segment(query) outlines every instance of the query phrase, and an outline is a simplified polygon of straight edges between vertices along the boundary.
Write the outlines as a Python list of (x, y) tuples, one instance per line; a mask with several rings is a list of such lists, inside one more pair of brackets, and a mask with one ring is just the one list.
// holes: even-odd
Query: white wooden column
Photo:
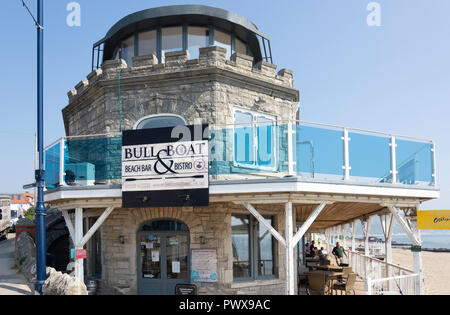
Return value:
[(294, 257), (293, 234), (293, 225), (292, 206), (292, 202), (288, 202), (285, 206), (285, 213), (286, 211), (285, 220), (285, 230), (286, 234), (285, 238), (286, 244), (286, 269), (287, 291), (287, 295), (295, 295), (295, 285), (294, 262)]
[(417, 227), (417, 218), (415, 218), (409, 221), (412, 229), (415, 234), (418, 241), (420, 245), (418, 245), (420, 251), (414, 251), (413, 254), (413, 260), (414, 272), (420, 276), (416, 279), (416, 295), (424, 295), (424, 285), (423, 270), (422, 257), (421, 246), (422, 244), (420, 232)]
[(355, 238), (356, 236), (356, 221), (352, 221), (351, 224), (351, 234), (352, 238), (351, 243), (351, 249), (354, 253), (356, 250)]
[[(79, 208), (75, 209), (75, 228), (73, 225), (67, 210), (63, 210), (62, 213), (66, 223), (71, 238), (75, 248), (74, 250), (83, 249), (86, 244), (105, 221), (115, 208), (109, 206), (97, 220), (96, 222), (87, 233), (83, 237), (83, 209)], [(75, 259), (75, 277), (84, 281), (84, 259)]]
[(385, 239), (385, 259), (387, 263), (392, 263), (392, 239), (394, 223), (394, 218), (391, 213), (390, 215), (386, 215), (380, 216), (380, 221), (382, 226), (383, 232)]
[(347, 235), (347, 225), (345, 224), (343, 225), (342, 226), (343, 242), (343, 246), (347, 251), (347, 239), (346, 241)]
[(365, 256), (370, 256), (369, 239), (370, 235), (371, 217), (369, 217), (364, 220), (361, 220), (363, 232), (364, 234), (364, 242), (365, 252)]
[[(75, 236), (75, 250), (83, 249), (84, 248), (79, 246), (83, 236), (83, 210), (82, 208), (78, 208), (76, 209), (75, 210), (75, 232), (74, 230)], [(75, 277), (83, 281), (84, 281), (84, 269), (83, 260), (81, 259), (75, 259)]]
[[(392, 206), (388, 206), (388, 208), (396, 220), (410, 239), (412, 241), (413, 245), (419, 247), (421, 250), (422, 243), (419, 231), (417, 225), (417, 216), (412, 217), (404, 218), (400, 216), (396, 207)], [(414, 272), (420, 276), (416, 280), (416, 295), (424, 295), (424, 285), (422, 259), (422, 255), (421, 251), (416, 251), (418, 252), (413, 252)]]

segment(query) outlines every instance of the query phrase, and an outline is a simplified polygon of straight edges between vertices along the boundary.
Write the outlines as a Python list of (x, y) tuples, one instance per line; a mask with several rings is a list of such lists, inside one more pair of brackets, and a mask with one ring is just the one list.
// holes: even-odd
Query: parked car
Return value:
[(19, 218), (18, 217), (17, 210), (11, 210), (11, 224), (10, 231), (11, 233), (15, 233), (16, 231), (16, 225)]

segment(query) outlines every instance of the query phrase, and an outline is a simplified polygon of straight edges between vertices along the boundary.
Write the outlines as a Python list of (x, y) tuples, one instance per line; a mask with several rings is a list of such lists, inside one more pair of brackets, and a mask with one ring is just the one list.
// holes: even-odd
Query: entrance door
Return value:
[(189, 233), (185, 231), (166, 231), (162, 232), (156, 231), (138, 232), (138, 293), (141, 295), (175, 295), (175, 286), (178, 284), (190, 284), (189, 237)]

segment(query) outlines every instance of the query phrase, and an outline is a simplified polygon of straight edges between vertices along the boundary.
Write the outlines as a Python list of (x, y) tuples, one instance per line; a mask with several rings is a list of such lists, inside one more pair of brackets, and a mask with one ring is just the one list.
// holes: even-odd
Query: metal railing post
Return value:
[(350, 172), (351, 168), (350, 166), (349, 147), (349, 141), (351, 141), (348, 134), (348, 129), (346, 128), (344, 128), (344, 132), (343, 130), (344, 136), (343, 135), (342, 139), (344, 142), (344, 164), (343, 168), (344, 172), (344, 180), (349, 180), (350, 178)]
[(294, 144), (293, 140), (293, 136), (296, 132), (293, 128), (293, 124), (292, 120), (289, 120), (288, 125), (288, 129), (285, 133), (287, 134), (288, 148), (288, 160), (286, 163), (288, 166), (288, 175), (291, 176), (295, 176), (295, 171), (294, 167), (296, 163), (294, 160), (294, 147), (293, 149)]
[(394, 136), (391, 136), (391, 141), (390, 145), (391, 149), (391, 168), (392, 182), (393, 184), (397, 184), (398, 182), (397, 174), (398, 174), (397, 168), (396, 149), (397, 148), (396, 139)]
[(433, 186), (437, 186), (437, 172), (436, 167), (437, 169), (436, 158), (436, 146), (434, 142), (432, 144), (432, 150), (431, 148), (433, 158), (432, 159), (432, 184)]
[(59, 186), (66, 186), (65, 179), (65, 167), (64, 163), (65, 159), (64, 153), (65, 155), (65, 138), (61, 138), (60, 143), (60, 154), (59, 177)]

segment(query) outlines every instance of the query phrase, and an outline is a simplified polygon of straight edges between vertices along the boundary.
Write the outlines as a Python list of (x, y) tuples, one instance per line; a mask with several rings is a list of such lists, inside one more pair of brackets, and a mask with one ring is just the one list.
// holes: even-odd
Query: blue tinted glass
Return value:
[(432, 172), (433, 174), (433, 166), (432, 143), (417, 142), (406, 140), (402, 140), (396, 139), (397, 147), (396, 154), (397, 160), (398, 182), (405, 184), (419, 184), (423, 182), (427, 184), (433, 182)]
[(45, 163), (44, 168), (45, 166), (45, 180), (47, 189), (53, 189), (58, 187), (60, 183), (59, 182), (60, 178), (59, 174), (60, 170), (60, 142), (54, 145), (45, 151), (44, 156)]
[(302, 125), (300, 126), (295, 126), (296, 130), (296, 152), (297, 172), (305, 177), (318, 178), (343, 179), (343, 168), (344, 163), (343, 158), (343, 131), (316, 127), (306, 126)]
[(390, 139), (386, 137), (382, 137), (357, 133), (349, 133), (350, 140), (349, 143), (349, 156), (351, 169), (350, 174), (353, 177), (359, 177), (358, 180), (362, 180), (366, 179), (370, 181), (385, 182), (390, 175), (391, 167), (391, 160)]
[(66, 183), (70, 185), (84, 184), (93, 185), (97, 181), (116, 179), (121, 179), (122, 147), (122, 137), (117, 138), (103, 138), (93, 139), (71, 140), (67, 140), (67, 152), (65, 156), (65, 169), (66, 175), (65, 177)]

